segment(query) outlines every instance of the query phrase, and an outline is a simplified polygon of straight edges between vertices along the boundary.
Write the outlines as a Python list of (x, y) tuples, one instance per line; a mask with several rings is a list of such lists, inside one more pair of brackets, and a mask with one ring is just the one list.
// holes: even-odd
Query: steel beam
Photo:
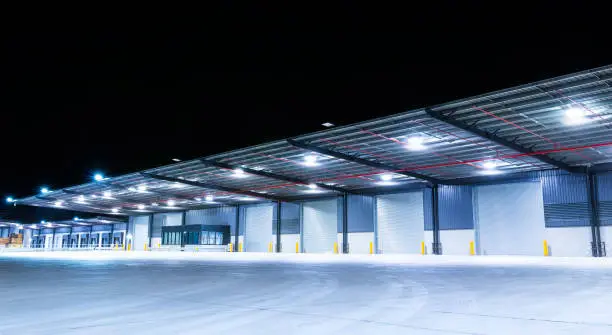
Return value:
[(435, 184), (432, 187), (432, 224), (433, 236), (432, 251), (434, 255), (442, 255), (442, 250), (440, 240), (439, 212), (439, 185)]
[(346, 189), (329, 185), (323, 183), (319, 183), (313, 182), (299, 178), (287, 176), (275, 173), (265, 171), (261, 170), (256, 170), (251, 168), (231, 165), (226, 163), (208, 160), (204, 159), (200, 159), (201, 163), (207, 166), (211, 166), (224, 169), (228, 169), (233, 170), (238, 168), (249, 174), (260, 176), (272, 179), (294, 183), (303, 185), (316, 184), (320, 188), (345, 193), (343, 192), (348, 192)]
[(402, 171), (403, 168), (377, 162), (353, 156), (333, 150), (316, 146), (311, 144), (308, 144), (304, 142), (291, 139), (285, 140), (291, 145), (296, 147), (321, 154), (367, 166), (382, 170), (388, 171), (436, 184), (443, 182), (439, 179), (416, 173), (407, 171)]
[(237, 194), (246, 195), (253, 197), (261, 198), (269, 200), (278, 201), (286, 201), (282, 198), (250, 191), (249, 191), (208, 183), (191, 181), (177, 178), (154, 174), (142, 172), (140, 174), (145, 177), (153, 179), (162, 180), (171, 182), (175, 182), (197, 187), (214, 190)]
[[(439, 112), (434, 111), (429, 108), (425, 108), (425, 112), (431, 117), (435, 119), (463, 130), (500, 145), (521, 153), (530, 154), (534, 152), (533, 150), (525, 147), (517, 143), (498, 136), (492, 133), (488, 132), (466, 123), (455, 119), (449, 116), (446, 116)], [(561, 161), (552, 158), (544, 154), (536, 155), (530, 156), (544, 163), (554, 166), (565, 171), (577, 173), (584, 172), (584, 169), (577, 167), (573, 167)]]
[(276, 252), (279, 253), (282, 251), (281, 240), (281, 227), (282, 217), (281, 219), (282, 212), (281, 210), (282, 202), (278, 200), (276, 209), (277, 211), (276, 234)]
[(155, 214), (151, 214), (150, 216), (149, 214), (149, 220), (148, 243), (148, 249), (150, 250), (152, 247), (152, 239), (154, 222), (154, 218)]
[(342, 222), (342, 253), (347, 254), (349, 253), (348, 234), (348, 194), (344, 193), (342, 198), (343, 202), (343, 206), (342, 211), (343, 209)]
[(593, 257), (601, 257), (605, 256), (603, 244), (601, 240), (600, 224), (599, 211), (599, 205), (597, 196), (597, 192), (596, 177), (594, 174), (589, 172), (586, 176), (587, 178), (587, 188), (590, 213), (590, 222), (592, 237), (592, 253)]
[(240, 243), (239, 239), (239, 235), (240, 229), (239, 231), (240, 219), (240, 205), (238, 205), (234, 208), (236, 209), (235, 226), (235, 238), (233, 248), (234, 250), (232, 251), (238, 252), (239, 250), (239, 243)]
[[(186, 220), (186, 211), (182, 211), (181, 214), (181, 224), (182, 228), (181, 237), (181, 247), (184, 248), (186, 244), (185, 245), (186, 230), (185, 232)], [(201, 234), (201, 230), (200, 228), (200, 232)]]

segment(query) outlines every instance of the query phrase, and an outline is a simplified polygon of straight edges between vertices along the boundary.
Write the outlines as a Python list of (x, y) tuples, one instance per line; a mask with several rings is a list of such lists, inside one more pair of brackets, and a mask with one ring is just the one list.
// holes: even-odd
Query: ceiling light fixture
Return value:
[(140, 204), (136, 207), (140, 210), (144, 210), (145, 209), (145, 205), (144, 204)]
[(424, 144), (425, 139), (422, 137), (415, 136), (408, 138), (408, 139), (406, 143), (406, 148), (410, 150), (417, 151), (424, 150), (427, 148)]
[(9, 203), (15, 202), (14, 201), (13, 197), (9, 196), (6, 198), (6, 202)]
[(334, 125), (335, 124), (328, 122), (326, 122), (321, 125), (327, 128), (333, 127)]
[(85, 200), (85, 196), (83, 195), (79, 195), (77, 198), (77, 202), (84, 202)]
[(195, 197), (194, 200), (198, 201), (202, 201), (202, 198), (200, 197)]
[(242, 178), (246, 177), (245, 171), (239, 168), (237, 168), (233, 170), (233, 176), (237, 178)]
[(311, 189), (316, 189), (319, 187), (314, 183), (312, 183), (307, 186)]
[(483, 163), (483, 167), (486, 169), (491, 170), (495, 169), (497, 167), (497, 163), (494, 161), (487, 161)]
[(111, 209), (112, 213), (118, 213), (119, 212), (119, 208), (113, 208)]
[(62, 200), (57, 200), (59, 201), (55, 201), (54, 205), (57, 207), (58, 207), (62, 206), (63, 202)]
[(380, 176), (381, 180), (384, 181), (391, 181), (393, 179), (393, 175), (389, 174), (384, 174)]
[(570, 108), (565, 111), (565, 115), (563, 121), (566, 125), (580, 125), (588, 122), (589, 120), (590, 119), (586, 118), (586, 114), (584, 110), (583, 109), (575, 108)]
[(176, 203), (175, 200), (168, 200), (167, 203), (167, 205), (171, 207), (175, 206)]
[(317, 166), (318, 164), (318, 156), (314, 155), (307, 155), (305, 156), (304, 157), (304, 163), (302, 163), (306, 166)]
[(112, 192), (110, 191), (104, 191), (103, 193), (103, 197), (106, 198), (110, 198), (112, 196)]
[(147, 190), (147, 186), (143, 184), (141, 186), (140, 184), (137, 188), (138, 191), (142, 192), (146, 192)]
[(40, 192), (40, 193), (45, 194), (50, 192), (50, 190), (46, 187), (41, 187)]
[(213, 195), (206, 195), (205, 197), (205, 201), (210, 202), (212, 202), (214, 199)]
[(94, 176), (94, 180), (97, 181), (101, 181), (105, 179), (103, 175), (100, 173), (96, 173)]

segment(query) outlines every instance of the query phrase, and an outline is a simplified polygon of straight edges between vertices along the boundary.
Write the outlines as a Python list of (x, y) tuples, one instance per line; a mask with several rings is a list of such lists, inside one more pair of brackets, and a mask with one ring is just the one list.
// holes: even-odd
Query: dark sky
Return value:
[(101, 171), (111, 176), (170, 163), (172, 158), (188, 159), (318, 130), (326, 120), (340, 125), (390, 114), (604, 65), (611, 63), (609, 43), (579, 27), (572, 31), (553, 33), (527, 30), (521, 33), (494, 34), (488, 31), (488, 21), (479, 26), (474, 16), (471, 28), (462, 30), (456, 21), (436, 26), (437, 33), (410, 27), (407, 32), (375, 33), (365, 29), (332, 31), (317, 29), (296, 30), (268, 29), (260, 32), (253, 27), (231, 32), (221, 28), (204, 32), (163, 33), (144, 30), (118, 33), (52, 33), (48, 31), (10, 34), (3, 44), (5, 59), (1, 64), (3, 89), (0, 94), (2, 149), (0, 195), (22, 197), (36, 193), (41, 185), (58, 188), (87, 182), (93, 171)]

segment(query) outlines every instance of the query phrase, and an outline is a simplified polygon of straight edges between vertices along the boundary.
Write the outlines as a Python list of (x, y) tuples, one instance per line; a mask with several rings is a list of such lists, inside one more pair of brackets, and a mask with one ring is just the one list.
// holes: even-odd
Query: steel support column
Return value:
[(343, 204), (342, 209), (343, 213), (342, 218), (342, 253), (347, 254), (349, 253), (348, 232), (348, 194), (344, 192), (343, 197)]
[(282, 251), (281, 240), (281, 222), (282, 218), (281, 217), (282, 213), (281, 209), (282, 203), (283, 202), (279, 201), (277, 203), (277, 212), (276, 233), (276, 252), (279, 253)]
[(69, 245), (69, 249), (73, 248), (72, 247), (72, 236), (73, 230), (73, 226), (71, 223), (70, 227), (68, 241)]
[(126, 229), (123, 242), (124, 251), (127, 251), (127, 247), (130, 242), (131, 244), (131, 240), (129, 239), (128, 238), (130, 226), (130, 220), (128, 220), (128, 222), (126, 224)]
[(186, 211), (183, 211), (181, 214), (181, 224), (182, 228), (181, 239), (181, 248), (184, 248), (185, 246), (186, 230), (185, 232), (186, 220)]
[(432, 224), (433, 236), (432, 251), (434, 255), (442, 255), (442, 247), (440, 241), (439, 213), (439, 185), (435, 183), (432, 187)]
[(51, 249), (54, 249), (55, 245), (55, 240), (56, 228), (53, 228), (52, 239), (52, 244)]
[(600, 227), (599, 212), (599, 205), (597, 196), (597, 192), (596, 177), (593, 173), (589, 172), (587, 174), (587, 186), (590, 214), (590, 222), (592, 237), (591, 248), (593, 257), (601, 257), (605, 256), (604, 252), (604, 248), (601, 239)]
[(88, 235), (87, 245), (89, 248), (93, 232), (93, 224), (91, 224), (90, 229), (90, 231)]
[(111, 229), (109, 241), (109, 247), (111, 248), (113, 247), (114, 235), (114, 224), (111, 224)]
[[(42, 234), (42, 228), (39, 228), (38, 239), (38, 244), (39, 248), (41, 248), (40, 243), (41, 245), (40, 241)], [(44, 241), (43, 244), (42, 248), (44, 248)]]
[(239, 241), (239, 234), (240, 214), (240, 205), (238, 205), (234, 208), (236, 209), (235, 226), (235, 239), (234, 243), (233, 248), (235, 252), (239, 251), (238, 246), (240, 242)]
[(149, 217), (149, 221), (148, 238), (148, 248), (151, 249), (152, 245), (153, 226), (154, 222), (154, 214), (151, 214)]

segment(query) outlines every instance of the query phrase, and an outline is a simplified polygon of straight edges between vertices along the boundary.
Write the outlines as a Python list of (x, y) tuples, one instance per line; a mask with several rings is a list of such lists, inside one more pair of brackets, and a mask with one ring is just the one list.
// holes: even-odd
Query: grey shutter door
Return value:
[(477, 234), (481, 253), (487, 255), (543, 255), (543, 246), (545, 223), (542, 186), (539, 182), (523, 182), (518, 183), (478, 186), (476, 190), (477, 217), (476, 224)]
[(134, 229), (132, 250), (144, 250), (144, 245), (148, 244), (149, 216), (138, 216), (133, 218), (133, 223)]
[(333, 253), (334, 249), (334, 243), (336, 243), (338, 238), (338, 202), (336, 198), (331, 200), (327, 200), (307, 202), (303, 203), (303, 248), (305, 253)]
[(273, 205), (267, 205), (265, 206), (254, 206), (246, 208), (245, 239), (245, 251), (250, 252), (267, 252), (269, 244), (272, 240)]
[(404, 253), (415, 254), (420, 253), (420, 247), (421, 243), (424, 239), (424, 223), (423, 192), (412, 192), (407, 193), (384, 195), (377, 196), (376, 206), (377, 224), (377, 237), (378, 249), (383, 253)]

